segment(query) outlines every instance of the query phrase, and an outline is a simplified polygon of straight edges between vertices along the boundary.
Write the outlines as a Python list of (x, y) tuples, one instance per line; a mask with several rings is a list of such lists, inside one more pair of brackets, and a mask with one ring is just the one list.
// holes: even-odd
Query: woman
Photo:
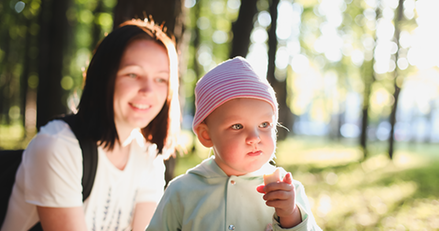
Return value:
[(150, 219), (163, 193), (164, 183), (164, 171), (163, 156), (158, 153), (173, 153), (175, 145), (175, 136), (179, 129), (180, 114), (177, 93), (178, 87), (177, 56), (173, 42), (158, 26), (146, 21), (133, 20), (123, 24), (107, 36), (98, 46), (87, 71), (86, 80), (78, 110), (77, 117), (81, 132), (98, 143), (98, 165), (93, 188), (89, 197), (82, 203), (82, 155), (78, 142), (67, 124), (59, 120), (52, 121), (43, 127), (27, 148), (18, 171), (6, 218), (1, 230), (27, 230), (40, 221), (44, 230), (144, 230)]

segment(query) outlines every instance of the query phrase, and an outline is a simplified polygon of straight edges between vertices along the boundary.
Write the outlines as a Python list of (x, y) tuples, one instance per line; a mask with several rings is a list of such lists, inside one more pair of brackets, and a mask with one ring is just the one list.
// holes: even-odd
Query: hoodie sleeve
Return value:
[(163, 196), (158, 205), (149, 225), (147, 226), (146, 231), (180, 231), (182, 226), (182, 216), (183, 206), (177, 185), (175, 182), (171, 182), (168, 186)]

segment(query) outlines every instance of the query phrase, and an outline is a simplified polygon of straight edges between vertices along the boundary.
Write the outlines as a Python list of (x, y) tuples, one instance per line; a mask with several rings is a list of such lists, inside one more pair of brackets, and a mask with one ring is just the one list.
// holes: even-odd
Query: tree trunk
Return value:
[[(195, 24), (192, 35), (193, 35), (193, 40), (192, 45), (194, 49), (193, 55), (192, 60), (193, 58), (193, 64), (192, 66), (197, 80), (202, 77), (201, 76), (200, 65), (198, 61), (198, 52), (200, 47), (201, 41), (201, 33), (199, 27)], [(196, 19), (200, 18), (201, 10), (202, 6), (200, 0), (198, 0), (196, 4), (194, 6), (192, 11), (194, 15), (195, 20)], [(198, 141), (195, 137), (192, 142), (192, 146), (191, 153), (195, 153), (196, 151), (196, 145)], [(190, 107), (191, 109), (191, 115), (195, 115), (195, 105), (194, 105)], [(191, 101), (191, 102), (195, 102), (195, 95), (193, 94)]]
[[(368, 62), (363, 63), (362, 67), (363, 79), (365, 88), (363, 94), (362, 116), (361, 127), (360, 140), (360, 144), (363, 154), (363, 161), (368, 157), (367, 138), (367, 130), (369, 123), (369, 118), (370, 100), (372, 85), (376, 81), (374, 68), (373, 68), (375, 60), (373, 57), (372, 60)], [(375, 22), (377, 23), (381, 15), (381, 11), (379, 6), (376, 10)], [(377, 40), (376, 36), (376, 32), (374, 32), (374, 37), (375, 45)], [(374, 55), (375, 48), (372, 52)]]
[(38, 73), (39, 79), (37, 98), (37, 127), (38, 129), (55, 116), (66, 113), (67, 109), (66, 105), (63, 101), (63, 90), (60, 83), (63, 75), (63, 68), (64, 50), (67, 45), (67, 30), (69, 26), (66, 14), (70, 1), (66, 0), (61, 1), (57, 0), (43, 0), (41, 4), (40, 21), (40, 26), (39, 69)]
[[(26, 20), (26, 26), (27, 30), (24, 44), (25, 44), (24, 48), (23, 65), (23, 69), (22, 73), (20, 77), (20, 112), (23, 126), (25, 126), (26, 122), (26, 108), (27, 102), (26, 100), (29, 87), (28, 86), (28, 80), (31, 67), (31, 59), (29, 53), (30, 53), (31, 41), (32, 37), (33, 37), (30, 32), (30, 26), (31, 22), (30, 20)], [(25, 134), (22, 138), (26, 138), (27, 134)], [(27, 132), (25, 128), (25, 133)]]
[(363, 160), (367, 159), (368, 154), (367, 141), (367, 130), (369, 122), (369, 115), (371, 90), (372, 86), (375, 81), (375, 77), (373, 68), (374, 60), (373, 58), (372, 60), (363, 64), (363, 73), (364, 89), (363, 96), (362, 115), (361, 124), (360, 143), (363, 154)]
[[(184, 23), (183, 0), (159, 0), (161, 1), (153, 0), (119, 0), (114, 10), (113, 28), (115, 28), (126, 20), (130, 20), (133, 18), (138, 18), (142, 19), (146, 17), (152, 17), (156, 24), (160, 24), (164, 23), (164, 25), (167, 29), (167, 34), (175, 37), (177, 45), (177, 51), (179, 50), (179, 46), (182, 41), (184, 30)], [(170, 180), (174, 178), (174, 173), (176, 162), (176, 158), (172, 157), (165, 161), (166, 169), (165, 176), (166, 184), (168, 184)]]
[(8, 34), (4, 36), (4, 41), (3, 41), (5, 45), (3, 49), (4, 53), (3, 55), (4, 55), (3, 61), (0, 67), (1, 67), (0, 92), (0, 123), (3, 123), (10, 124), (10, 119), (8, 113), (8, 112), (10, 108), (10, 100), (9, 96), (10, 80), (12, 75), (11, 72), (10, 62), (7, 62), (10, 52), (10, 39), (11, 41), (9, 34)]
[[(434, 101), (435, 100), (430, 100), (429, 105), (430, 103), (430, 110), (427, 116), (428, 123), (430, 127), (433, 127), (434, 125), (435, 120), (434, 113), (436, 109), (436, 105)], [(427, 132), (428, 134), (425, 140), (425, 143), (430, 143), (434, 142), (433, 139), (434, 133), (435, 133), (434, 129), (429, 129)]]
[(240, 56), (245, 57), (248, 53), (250, 42), (250, 36), (254, 26), (254, 18), (258, 11), (257, 8), (257, 0), (248, 0), (244, 1), (241, 1), (238, 18), (232, 25), (233, 38), (231, 46), (230, 55), (229, 57), (232, 58), (236, 56)]
[[(275, 91), (279, 106), (279, 123), (286, 128), (291, 129), (293, 124), (293, 115), (289, 108), (287, 104), (287, 87), (286, 78), (275, 78), (275, 71), (276, 70), (275, 61), (278, 41), (276, 34), (278, 9), (279, 0), (272, 0), (269, 8), (272, 21), (268, 33), (268, 58), (267, 79), (271, 84)], [(289, 130), (283, 128), (279, 128), (278, 131), (278, 140), (284, 140), (288, 135)]]
[[(394, 137), (395, 133), (396, 115), (398, 105), (400, 90), (401, 90), (399, 85), (398, 84), (399, 73), (398, 72), (398, 67), (396, 67), (393, 73), (394, 75), (394, 95), (393, 93), (394, 100), (394, 104), (393, 104), (391, 113), (390, 118), (391, 129), (389, 139), (389, 148), (388, 152), (390, 160), (391, 159), (393, 159), (394, 153)], [(394, 24), (395, 26), (394, 42), (397, 44), (398, 52), (400, 47), (399, 43), (400, 33), (400, 27), (399, 27), (403, 18), (403, 4), (404, 0), (399, 0), (399, 4), (398, 6)], [(397, 62), (399, 56), (397, 51), (395, 54), (395, 62)]]

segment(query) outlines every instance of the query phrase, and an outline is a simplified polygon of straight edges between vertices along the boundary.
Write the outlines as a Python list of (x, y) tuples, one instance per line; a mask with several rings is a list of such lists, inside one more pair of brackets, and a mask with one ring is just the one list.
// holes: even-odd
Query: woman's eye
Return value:
[(244, 127), (240, 124), (235, 124), (231, 126), (232, 129), (237, 130), (241, 129)]
[(166, 83), (169, 81), (167, 79), (163, 78), (158, 78), (155, 80), (159, 83)]
[(260, 126), (261, 128), (265, 128), (270, 126), (270, 123), (268, 122), (263, 122)]
[(127, 75), (131, 78), (135, 78), (138, 76), (136, 74), (132, 73), (131, 73)]

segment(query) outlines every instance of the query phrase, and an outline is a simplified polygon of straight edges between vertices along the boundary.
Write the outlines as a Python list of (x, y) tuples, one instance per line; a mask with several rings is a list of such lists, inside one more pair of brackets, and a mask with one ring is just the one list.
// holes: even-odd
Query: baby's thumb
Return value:
[(292, 184), (293, 181), (291, 180), (293, 180), (292, 175), (289, 171), (285, 176), (283, 180), (283, 182), (288, 184)]

